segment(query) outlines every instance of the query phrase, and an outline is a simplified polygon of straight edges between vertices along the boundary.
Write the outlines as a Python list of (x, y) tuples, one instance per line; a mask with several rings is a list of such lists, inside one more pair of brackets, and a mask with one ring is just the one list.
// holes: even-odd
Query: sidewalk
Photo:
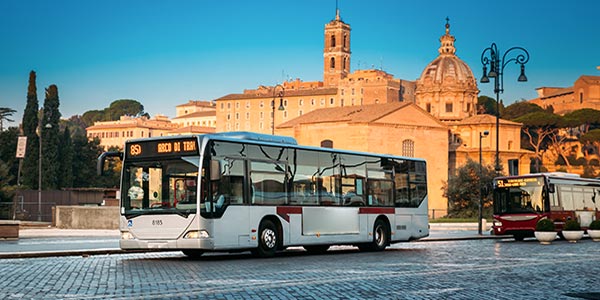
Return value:
[[(119, 230), (66, 229), (61, 229), (45, 226), (25, 226), (20, 229), (18, 240), (0, 240), (0, 258), (20, 258), (66, 256), (83, 256), (107, 254), (131, 253), (135, 251), (124, 251), (119, 248)], [(423, 242), (482, 239), (496, 239), (507, 237), (490, 235), (489, 228), (485, 228), (482, 235), (477, 234), (477, 223), (430, 223), (430, 236), (418, 241)], [(145, 250), (136, 252), (150, 252)]]

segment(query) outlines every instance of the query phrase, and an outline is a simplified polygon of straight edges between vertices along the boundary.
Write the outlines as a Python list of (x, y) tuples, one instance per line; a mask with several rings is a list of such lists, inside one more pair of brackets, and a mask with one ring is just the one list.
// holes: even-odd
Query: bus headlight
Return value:
[(121, 239), (124, 240), (131, 240), (136, 238), (128, 231), (124, 231), (122, 232), (121, 233)]
[(190, 231), (185, 234), (184, 238), (187, 239), (193, 239), (208, 238), (210, 237), (208, 232), (206, 230), (202, 230), (198, 231), (199, 230), (193, 230), (195, 231)]

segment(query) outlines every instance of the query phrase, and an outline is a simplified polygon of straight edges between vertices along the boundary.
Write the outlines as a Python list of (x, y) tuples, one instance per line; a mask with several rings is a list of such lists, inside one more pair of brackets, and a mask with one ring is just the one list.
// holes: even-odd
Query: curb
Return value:
[(93, 250), (83, 250), (61, 251), (28, 252), (2, 253), (0, 253), (0, 259), (7, 259), (30, 258), (41, 258), (54, 257), (77, 256), (88, 257), (92, 255), (106, 255), (129, 254), (139, 253), (154, 252), (160, 252), (160, 250), (133, 250), (111, 249), (97, 249)]

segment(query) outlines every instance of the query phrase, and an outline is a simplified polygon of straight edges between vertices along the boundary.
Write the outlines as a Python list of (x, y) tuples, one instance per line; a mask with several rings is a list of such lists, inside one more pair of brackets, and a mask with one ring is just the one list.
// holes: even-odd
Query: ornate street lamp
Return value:
[[(529, 54), (527, 50), (521, 47), (513, 47), (509, 49), (502, 55), (499, 52), (495, 43), (491, 43), (493, 44), (482, 52), (481, 61), (483, 65), (483, 75), (479, 82), (484, 83), (490, 83), (490, 78), (494, 78), (494, 92), (496, 96), (496, 143), (495, 166), (496, 173), (501, 171), (499, 152), (499, 119), (500, 101), (499, 94), (503, 92), (503, 80), (504, 68), (508, 63), (513, 62), (516, 64), (520, 64), (521, 72), (517, 80), (520, 82), (526, 82), (527, 78), (525, 74), (525, 65), (529, 59)], [(511, 52), (517, 55), (509, 59), (506, 57)], [(487, 71), (488, 64), (490, 67), (489, 74)]]
[[(285, 109), (284, 105), (283, 104), (283, 98), (285, 93), (285, 89), (281, 84), (277, 84), (273, 89), (273, 99), (271, 103), (272, 109), (272, 135), (274, 135), (275, 117), (275, 100), (278, 96), (280, 99), (280, 101), (278, 109), (280, 111), (284, 111)], [(281, 89), (278, 93), (277, 90), (279, 88)]]
[(482, 139), (483, 137), (487, 137), (489, 135), (489, 131), (485, 130), (485, 131), (479, 133), (479, 197), (479, 203), (478, 226), (478, 234), (481, 235), (482, 233), (482, 228), (483, 208), (483, 190), (482, 179), (483, 175), (482, 166)]

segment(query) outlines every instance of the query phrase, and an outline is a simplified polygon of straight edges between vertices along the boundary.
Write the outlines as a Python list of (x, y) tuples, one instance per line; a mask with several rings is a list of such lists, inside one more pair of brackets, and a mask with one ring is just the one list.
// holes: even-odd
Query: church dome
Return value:
[(476, 87), (476, 80), (470, 67), (456, 55), (456, 49), (454, 45), (455, 37), (450, 34), (450, 27), (449, 23), (446, 23), (446, 34), (440, 38), (441, 45), (439, 49), (439, 56), (426, 66), (417, 82), (423, 85), (433, 85), (438, 86), (446, 84), (451, 85), (459, 84), (461, 86)]
[(445, 27), (445, 33), (440, 39), (439, 56), (428, 64), (416, 82), (415, 99), (415, 103), (442, 121), (455, 122), (475, 114), (478, 94), (477, 82), (470, 67), (456, 55), (456, 49), (454, 45), (455, 37), (450, 34), (450, 26), (447, 19)]

